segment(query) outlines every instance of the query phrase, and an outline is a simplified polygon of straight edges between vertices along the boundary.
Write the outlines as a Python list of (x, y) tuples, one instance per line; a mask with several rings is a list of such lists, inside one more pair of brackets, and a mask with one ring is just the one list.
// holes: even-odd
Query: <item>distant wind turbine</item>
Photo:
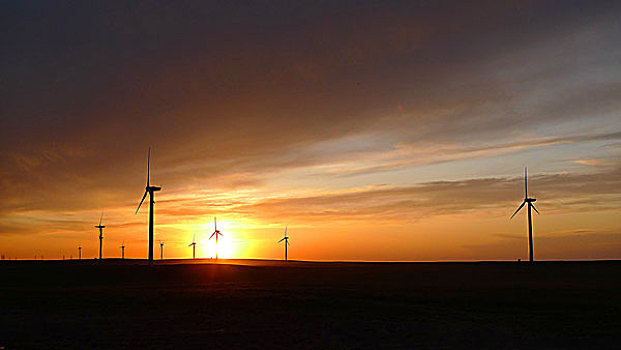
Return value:
[(534, 261), (533, 234), (533, 230), (532, 219), (531, 207), (538, 215), (539, 213), (533, 203), (537, 199), (528, 197), (528, 189), (527, 172), (527, 168), (525, 168), (525, 197), (523, 201), (516, 211), (515, 211), (511, 217), (511, 219), (523, 208), (525, 204), (528, 204), (528, 220), (529, 242), (529, 261), (532, 262)]
[(79, 260), (81, 260), (82, 254), (82, 246), (80, 246), (78, 247), (79, 255)]
[(163, 260), (163, 251), (164, 243), (161, 241), (159, 242), (160, 246), (160, 260)]
[(192, 243), (189, 244), (188, 247), (192, 246), (193, 250), (193, 259), (195, 259), (195, 249), (196, 245), (195, 236), (194, 234)]
[(214, 219), (214, 231), (210, 237), (208, 238), (210, 239), (215, 236), (216, 244), (216, 261), (218, 258), (218, 236), (222, 236), (221, 232), (217, 229), (217, 220), (215, 216)]
[(103, 228), (105, 228), (106, 227), (102, 225), (103, 213), (103, 211), (102, 211), (100, 219), (99, 225), (93, 227), (100, 229), (99, 230), (99, 259), (102, 259), (102, 253), (103, 235)]
[(289, 238), (287, 235), (287, 225), (284, 232), (284, 237), (280, 240), (277, 242), (279, 243), (283, 241), (285, 242), (285, 261), (289, 260), (288, 259), (288, 252)]
[(150, 182), (150, 146), (148, 152), (147, 175), (147, 179), (145, 192), (135, 213), (136, 215), (139, 210), (147, 195), (148, 194), (150, 198), (149, 215), (149, 245), (148, 258), (149, 264), (153, 264), (153, 229), (154, 223), (153, 219), (154, 199), (154, 192), (161, 190), (161, 187), (155, 186), (151, 186), (149, 180)]
[(125, 250), (124, 240), (123, 242), (120, 248), (121, 248), (122, 252), (122, 259), (124, 259), (124, 248)]

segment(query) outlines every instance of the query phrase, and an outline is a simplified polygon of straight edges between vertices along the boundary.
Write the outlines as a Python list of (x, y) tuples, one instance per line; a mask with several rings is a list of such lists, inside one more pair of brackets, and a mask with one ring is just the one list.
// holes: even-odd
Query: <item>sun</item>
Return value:
[(201, 244), (202, 248), (201, 251), (201, 258), (216, 258), (216, 256), (219, 258), (229, 259), (234, 257), (234, 251), (233, 246), (229, 237), (223, 235), (218, 239), (218, 243), (215, 242), (215, 237), (210, 240), (206, 237)]

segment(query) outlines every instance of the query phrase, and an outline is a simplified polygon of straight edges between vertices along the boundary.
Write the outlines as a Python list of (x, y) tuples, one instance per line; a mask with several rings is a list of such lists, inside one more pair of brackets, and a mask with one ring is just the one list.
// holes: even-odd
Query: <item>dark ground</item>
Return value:
[(4, 261), (0, 263), (0, 347), (7, 349), (37, 348), (168, 349), (344, 349), (377, 348), (396, 349), (429, 348), (489, 348), (496, 349), (587, 348), (592, 349), (621, 348), (621, 261), (597, 262), (477, 263), (297, 263), (230, 261), (235, 264), (183, 264), (179, 261), (150, 267), (139, 261), (75, 261), (25, 262)]

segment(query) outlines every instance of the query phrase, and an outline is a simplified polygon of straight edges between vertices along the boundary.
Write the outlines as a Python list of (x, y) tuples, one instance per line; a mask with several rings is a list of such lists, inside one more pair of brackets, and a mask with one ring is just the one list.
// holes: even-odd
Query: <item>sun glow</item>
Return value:
[(217, 227), (221, 233), (216, 244), (216, 236), (211, 237), (214, 231), (214, 226), (213, 222), (204, 225), (205, 229), (204, 232), (209, 232), (202, 237), (197, 238), (197, 258), (222, 258), (227, 259), (236, 258), (236, 251), (234, 242), (235, 232), (229, 223), (218, 218)]
[(234, 254), (234, 248), (231, 239), (225, 236), (221, 236), (218, 240), (218, 242), (216, 245), (215, 237), (210, 240), (206, 238), (196, 245), (198, 246), (200, 244), (201, 249), (197, 249), (197, 258), (216, 258), (216, 254), (220, 258), (230, 259), (235, 257)]

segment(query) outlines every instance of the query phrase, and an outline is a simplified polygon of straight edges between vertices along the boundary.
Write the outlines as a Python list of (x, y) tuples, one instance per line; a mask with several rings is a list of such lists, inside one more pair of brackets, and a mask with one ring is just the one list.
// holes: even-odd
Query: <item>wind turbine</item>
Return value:
[(159, 245), (160, 243), (160, 260), (163, 260), (163, 250), (164, 244), (160, 239)]
[(287, 235), (287, 225), (284, 232), (284, 237), (280, 240), (277, 242), (279, 243), (283, 241), (285, 241), (285, 261), (289, 260), (288, 259), (288, 252), (289, 238)]
[(215, 236), (216, 244), (216, 261), (218, 258), (218, 236), (222, 236), (221, 232), (217, 229), (217, 220), (215, 216), (214, 219), (214, 231), (210, 237), (208, 238), (210, 239)]
[(124, 248), (125, 250), (124, 240), (123, 242), (120, 248), (121, 248), (122, 252), (122, 259), (124, 259)]
[(148, 194), (150, 198), (149, 215), (149, 245), (148, 258), (149, 264), (153, 264), (153, 226), (154, 224), (153, 219), (154, 197), (154, 192), (161, 190), (161, 187), (155, 186), (151, 186), (149, 181), (150, 177), (150, 146), (148, 152), (147, 175), (147, 179), (145, 192), (135, 213), (136, 215), (139, 210), (147, 195)]
[(188, 247), (192, 246), (193, 248), (193, 259), (195, 259), (195, 247), (196, 245), (195, 236), (194, 234), (192, 243), (189, 244)]
[(93, 227), (100, 229), (99, 230), (99, 258), (101, 261), (102, 257), (102, 253), (103, 235), (103, 228), (105, 228), (106, 227), (102, 225), (103, 213), (103, 211), (102, 211), (100, 219), (99, 225)]
[(525, 197), (523, 201), (516, 211), (515, 211), (511, 217), (511, 219), (523, 208), (525, 204), (528, 204), (528, 219), (529, 241), (529, 261), (532, 262), (534, 261), (533, 237), (532, 232), (533, 234), (532, 216), (531, 207), (538, 215), (539, 213), (533, 203), (537, 200), (534, 198), (528, 198), (527, 168), (525, 168)]
[(79, 255), (79, 260), (81, 260), (82, 254), (82, 246), (80, 246), (78, 247)]

